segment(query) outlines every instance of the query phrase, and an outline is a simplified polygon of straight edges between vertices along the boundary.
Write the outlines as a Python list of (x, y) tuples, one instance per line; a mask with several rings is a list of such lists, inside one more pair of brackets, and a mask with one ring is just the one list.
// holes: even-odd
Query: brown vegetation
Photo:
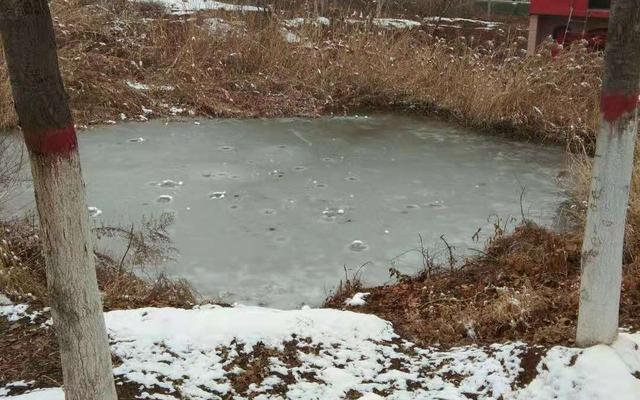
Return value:
[[(598, 114), (597, 107), (601, 57), (578, 48), (552, 62), (548, 51), (535, 58), (523, 57), (524, 33), (508, 25), (490, 31), (473, 29), (456, 30), (454, 41), (439, 40), (432, 25), (406, 31), (378, 29), (366, 23), (350, 24), (337, 17), (329, 27), (309, 25), (293, 31), (300, 37), (300, 43), (287, 43), (282, 34), (282, 18), (275, 14), (224, 15), (230, 28), (212, 29), (210, 17), (223, 15), (213, 12), (184, 17), (167, 16), (156, 7), (97, 3), (78, 5), (73, 2), (53, 1), (53, 6), (62, 70), (78, 124), (119, 120), (121, 114), (133, 120), (156, 116), (172, 116), (171, 105), (203, 116), (267, 116), (316, 115), (333, 112), (343, 113), (363, 108), (396, 108), (431, 113), (437, 111), (468, 126), (561, 143), (573, 141), (577, 137), (591, 142)], [(0, 92), (1, 128), (13, 128), (16, 124), (6, 78)], [(148, 91), (132, 88), (126, 82), (149, 84)], [(154, 112), (145, 114), (143, 108)]]
[[(150, 235), (142, 231), (136, 232), (122, 229), (101, 227), (97, 230), (101, 234), (114, 234), (113, 231), (124, 233), (125, 238), (131, 243), (130, 257), (113, 258), (104, 253), (96, 253), (98, 281), (105, 310), (145, 307), (191, 307), (196, 304), (196, 297), (188, 284), (181, 280), (173, 280), (161, 275), (154, 279), (145, 279), (133, 272), (132, 266), (143, 264), (154, 257), (160, 249), (144, 239)], [(36, 387), (61, 386), (62, 380), (58, 348), (52, 329), (41, 329), (48, 317), (46, 313), (37, 317), (35, 321), (20, 320), (11, 324), (0, 317), (0, 387), (7, 383), (22, 380), (36, 382)], [(46, 278), (43, 256), (37, 228), (26, 219), (0, 222), (0, 292), (15, 302), (27, 303), (34, 312), (48, 305)], [(133, 394), (129, 395), (130, 388), (126, 386), (117, 386), (124, 398), (136, 398)], [(154, 223), (147, 227), (158, 228)]]
[[(15, 302), (25, 302), (35, 307), (44, 307), (48, 306), (45, 265), (37, 227), (26, 219), (0, 222), (0, 291)], [(161, 274), (155, 279), (146, 279), (134, 273), (130, 262), (131, 258), (114, 258), (105, 253), (96, 252), (98, 281), (105, 310), (126, 309), (149, 306), (190, 307), (196, 304), (195, 296), (187, 282), (180, 280), (172, 280)], [(154, 245), (142, 240), (133, 244), (131, 255), (138, 254), (137, 265), (144, 265), (147, 261), (142, 257), (153, 257), (159, 249), (155, 249)], [(129, 239), (129, 234), (139, 239), (144, 235), (140, 232), (130, 232), (117, 228), (102, 228), (97, 229), (99, 233), (106, 229), (122, 231)]]
[[(553, 61), (545, 49), (537, 57), (525, 58), (523, 33), (505, 26), (503, 31), (459, 30), (453, 36), (429, 26), (402, 32), (374, 28), (370, 24), (352, 25), (338, 19), (328, 27), (307, 26), (293, 30), (300, 38), (300, 43), (287, 43), (283, 36), (280, 15), (224, 15), (231, 28), (226, 33), (212, 28), (209, 18), (222, 15), (217, 12), (185, 17), (170, 17), (151, 5), (133, 6), (123, 2), (68, 1), (52, 0), (62, 70), (78, 124), (90, 124), (121, 119), (121, 113), (130, 120), (193, 114), (204, 116), (288, 116), (351, 112), (363, 108), (392, 109), (432, 114), (478, 129), (529, 139), (565, 144), (575, 151), (571, 185), (577, 205), (588, 196), (589, 165), (587, 155), (591, 151), (599, 115), (598, 104), (602, 57), (576, 45)], [(326, 305), (343, 309), (344, 300), (358, 291), (371, 292), (366, 305), (356, 310), (373, 313), (393, 322), (397, 332), (422, 345), (450, 345), (516, 340), (547, 344), (571, 344), (575, 328), (579, 274), (580, 235), (573, 232), (556, 234), (527, 222), (508, 235), (498, 232), (481, 256), (466, 260), (461, 268), (436, 272), (431, 267), (416, 277), (401, 277), (395, 284), (364, 290), (359, 282), (349, 281)], [(36, 227), (26, 221), (20, 221), (0, 225), (0, 292), (40, 307), (47, 305), (46, 282)], [(106, 309), (152, 306), (190, 307), (196, 300), (186, 284), (161, 278), (150, 282), (137, 276), (117, 258), (99, 254), (98, 278)], [(34, 330), (25, 325), (10, 328), (0, 323), (0, 382), (23, 379), (58, 385), (60, 380), (55, 343), (50, 331)], [(621, 325), (640, 330), (640, 260), (640, 173), (635, 173), (628, 222)], [(0, 128), (11, 129), (17, 127), (4, 65), (0, 65)], [(251, 377), (240, 376), (234, 384), (241, 388), (251, 382)], [(257, 366), (244, 369), (260, 374), (261, 359), (271, 354), (257, 356)], [(579, 224), (582, 213), (580, 205), (574, 211)], [(136, 88), (136, 83), (148, 85), (144, 89)]]
[[(326, 306), (344, 308), (344, 301), (358, 292), (370, 292), (365, 305), (353, 310), (375, 314), (392, 322), (397, 332), (420, 345), (427, 346), (437, 343), (446, 346), (477, 343), (484, 344), (514, 340), (550, 345), (560, 344), (573, 345), (577, 317), (580, 264), (580, 236), (572, 234), (557, 234), (526, 221), (515, 229), (513, 234), (505, 235), (499, 229), (481, 256), (468, 258), (460, 268), (426, 268), (424, 272), (414, 277), (401, 277), (397, 283), (373, 288), (365, 288), (357, 281), (346, 282), (334, 296), (327, 300)], [(621, 326), (640, 330), (640, 264), (635, 261), (625, 264), (621, 305)]]

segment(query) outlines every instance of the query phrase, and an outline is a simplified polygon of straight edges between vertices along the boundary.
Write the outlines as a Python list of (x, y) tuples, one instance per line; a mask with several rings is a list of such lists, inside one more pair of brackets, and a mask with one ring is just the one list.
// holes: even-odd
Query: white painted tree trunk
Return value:
[(81, 174), (78, 152), (76, 150), (65, 156), (51, 156), (31, 155), (32, 171), (47, 266), (47, 282), (50, 295), (53, 323), (59, 345), (65, 385), (65, 400), (117, 400), (113, 379), (111, 358), (97, 282), (91, 234), (89, 227), (84, 185)]
[(623, 247), (626, 215), (628, 204), (630, 182), (632, 173), (637, 121), (635, 117), (623, 126), (617, 127), (606, 121), (602, 121), (597, 141), (597, 147), (593, 167), (591, 188), (587, 221), (582, 251), (582, 271), (580, 295), (580, 310), (577, 332), (577, 343), (582, 346), (588, 346), (600, 343), (610, 344), (617, 338), (621, 283)]
[(114, 384), (110, 352), (98, 286), (78, 151), (76, 133), (59, 69), (53, 24), (47, 0), (0, 0), (0, 31), (6, 64), (11, 82), (14, 103), (30, 158), (46, 263), (46, 274), (54, 328), (59, 345), (66, 400), (113, 400), (117, 398)]
[(635, 143), (638, 126), (637, 113), (640, 79), (640, 0), (616, 0), (612, 5), (604, 63), (604, 75), (601, 98), (601, 116), (597, 140), (585, 234), (582, 251), (582, 271), (580, 293), (580, 303), (576, 342), (583, 347), (601, 343), (610, 344), (616, 339), (618, 330), (624, 238)]

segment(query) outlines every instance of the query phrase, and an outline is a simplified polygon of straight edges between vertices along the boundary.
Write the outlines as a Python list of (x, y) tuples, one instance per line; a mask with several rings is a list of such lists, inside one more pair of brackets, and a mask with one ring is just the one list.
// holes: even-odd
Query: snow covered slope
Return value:
[[(537, 367), (537, 377), (524, 388), (519, 388), (521, 358), (529, 348), (523, 343), (496, 344), (486, 347), (472, 346), (443, 350), (433, 348), (423, 349), (400, 339), (394, 332), (390, 323), (375, 316), (329, 309), (278, 310), (258, 307), (232, 307), (202, 306), (194, 309), (150, 308), (105, 313), (113, 353), (122, 361), (113, 371), (119, 380), (140, 384), (142, 398), (173, 399), (219, 399), (228, 396), (235, 399), (338, 399), (359, 394), (361, 399), (601, 399), (640, 399), (640, 380), (633, 376), (640, 371), (640, 335), (621, 334), (619, 340), (611, 346), (597, 346), (586, 350), (558, 347), (550, 349)], [(266, 352), (265, 373), (242, 393), (235, 392), (234, 378), (245, 373), (242, 361)], [(3, 398), (17, 400), (63, 400), (63, 394), (59, 387)], [(9, 387), (0, 388), (0, 395), (9, 393)], [(15, 310), (4, 310), (6, 315), (16, 316)]]

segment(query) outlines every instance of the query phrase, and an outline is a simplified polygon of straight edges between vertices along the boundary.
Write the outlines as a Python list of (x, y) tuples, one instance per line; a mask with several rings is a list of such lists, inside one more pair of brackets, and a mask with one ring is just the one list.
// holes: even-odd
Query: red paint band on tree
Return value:
[(73, 123), (64, 128), (58, 129), (54, 129), (36, 133), (24, 131), (24, 136), (27, 147), (32, 153), (43, 155), (65, 155), (76, 149), (77, 149), (77, 138), (75, 128)]
[(638, 94), (627, 95), (625, 94), (614, 93), (612, 94), (603, 94), (601, 100), (601, 113), (604, 120), (612, 123), (616, 121), (624, 115), (632, 113), (636, 109), (638, 102)]

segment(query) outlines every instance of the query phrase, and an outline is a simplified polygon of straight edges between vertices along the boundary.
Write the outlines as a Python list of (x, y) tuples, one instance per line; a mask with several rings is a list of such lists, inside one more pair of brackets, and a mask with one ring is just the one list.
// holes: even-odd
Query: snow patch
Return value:
[(102, 214), (102, 210), (99, 209), (99, 208), (92, 206), (88, 206), (90, 207), (87, 207), (89, 214), (90, 217), (97, 217)]
[[(64, 391), (60, 388), (51, 388), (47, 389), (42, 389), (29, 392), (21, 395), (4, 397), (9, 400), (65, 400)], [(0, 395), (2, 394), (0, 391)]]
[[(202, 400), (218, 398), (295, 399), (303, 400), (344, 398), (347, 393), (359, 393), (361, 399), (419, 400), (468, 398), (533, 400), (562, 399), (624, 400), (637, 399), (640, 392), (640, 381), (633, 376), (640, 367), (640, 335), (622, 334), (612, 346), (597, 346), (586, 349), (555, 347), (550, 349), (537, 368), (538, 376), (524, 389), (515, 388), (521, 369), (520, 359), (528, 347), (520, 342), (455, 348), (444, 351), (436, 348), (419, 348), (395, 335), (390, 323), (372, 315), (328, 309), (277, 310), (268, 308), (239, 306), (231, 308), (207, 305), (192, 309), (154, 308), (113, 311), (104, 314), (113, 353), (123, 362), (113, 370), (116, 376), (141, 386), (141, 398), (184, 399)], [(235, 393), (229, 377), (243, 372), (233, 360), (254, 350), (255, 345), (288, 352), (285, 358), (269, 357), (265, 377), (259, 382), (251, 385), (247, 394)], [(62, 389), (45, 389), (5, 398), (16, 400), (63, 400)], [(6, 395), (11, 387), (0, 388), (0, 396)], [(148, 394), (162, 388), (163, 396)], [(290, 357), (295, 357), (295, 363), (285, 362)], [(364, 299), (364, 292), (355, 296)], [(19, 306), (18, 312), (26, 312)]]
[(408, 29), (415, 28), (421, 26), (421, 23), (417, 21), (405, 19), (387, 18), (374, 18), (372, 22), (376, 26), (387, 29)]
[(555, 347), (550, 350), (537, 367), (538, 375), (529, 386), (518, 393), (517, 400), (574, 399), (605, 399), (627, 400), (638, 399), (640, 395), (640, 381), (632, 375), (640, 369), (640, 352), (638, 348), (640, 341), (640, 335), (620, 334), (618, 340), (611, 346), (600, 345), (585, 349), (578, 349), (562, 347)]
[(29, 304), (10, 304), (0, 306), (0, 317), (4, 317), (10, 322), (15, 322), (25, 318), (29, 319), (29, 322), (33, 323), (37, 318), (43, 314), (41, 311), (35, 311), (29, 312)]
[[(260, 12), (265, 11), (265, 8), (249, 5), (241, 5), (225, 3), (211, 0), (152, 0), (152, 2), (163, 6), (167, 9), (169, 13), (176, 15), (185, 15), (200, 11), (209, 10), (216, 10), (236, 12)], [(129, 0), (136, 2), (148, 2), (148, 0)]]
[(357, 293), (351, 298), (346, 300), (345, 303), (348, 306), (362, 306), (366, 304), (365, 298), (371, 293), (365, 292), (367, 293)]

